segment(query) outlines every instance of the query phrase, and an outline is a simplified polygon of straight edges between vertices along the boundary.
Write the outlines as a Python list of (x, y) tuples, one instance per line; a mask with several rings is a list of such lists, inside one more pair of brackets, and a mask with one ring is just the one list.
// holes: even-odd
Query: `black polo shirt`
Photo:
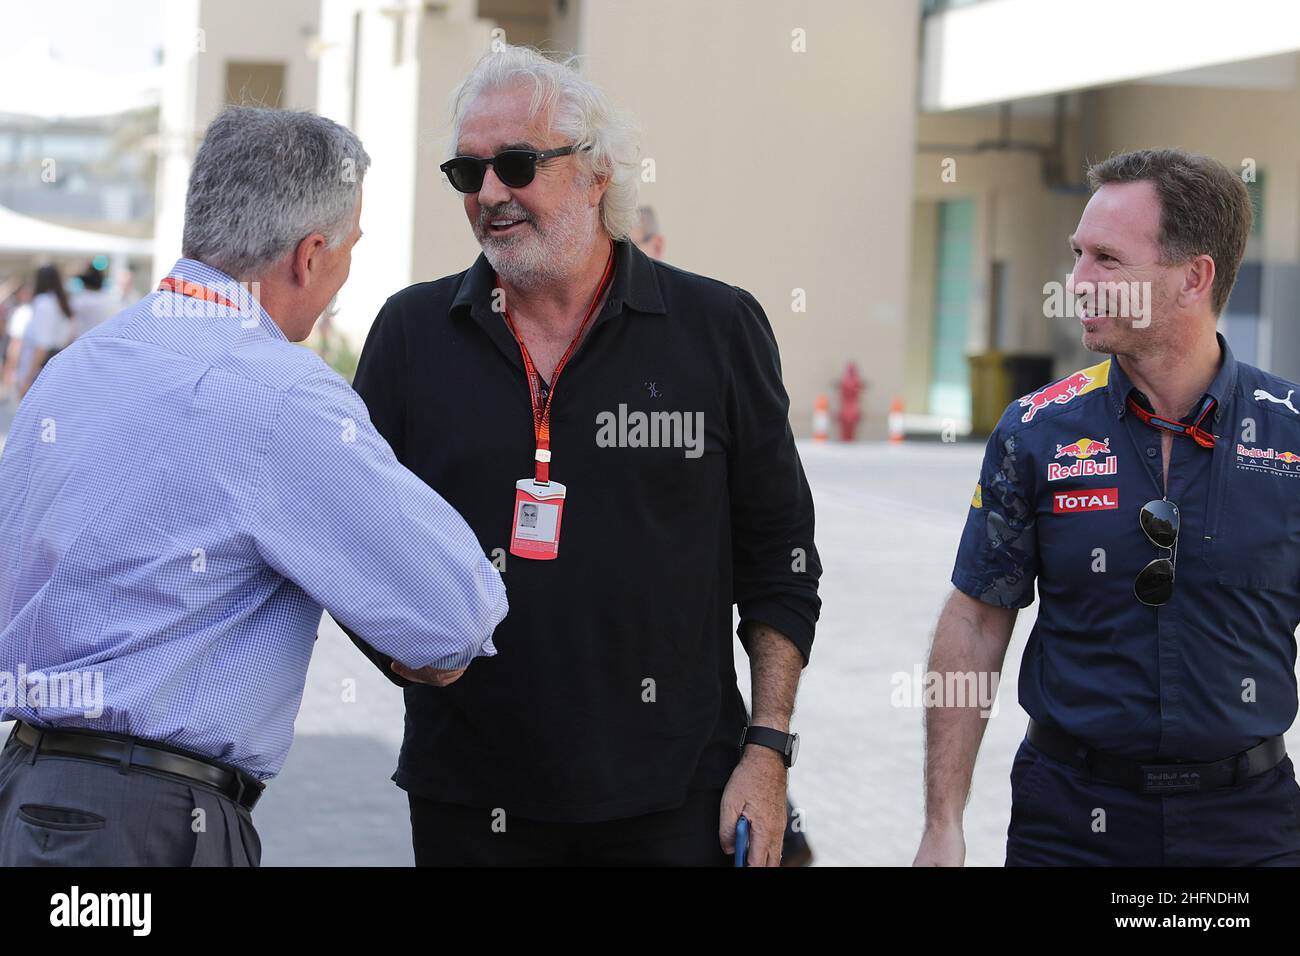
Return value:
[(607, 301), (560, 377), (551, 413), (551, 478), (567, 486), (557, 560), (538, 561), (508, 554), (516, 481), (532, 476), (535, 441), (528, 387), (518, 345), (491, 301), (495, 272), (482, 254), (467, 272), (406, 288), (385, 302), (368, 336), (354, 384), (398, 458), (460, 512), (503, 573), (511, 610), (494, 635), (498, 656), (475, 661), (461, 679), (447, 688), (407, 687), (405, 736), (395, 780), (404, 789), (435, 800), (506, 810), (527, 818), (561, 821), (609, 820), (679, 806), (691, 787), (722, 787), (735, 766), (745, 715), (732, 660), (732, 605), (739, 605), (741, 623), (762, 622), (789, 636), (807, 659), (820, 607), (812, 500), (789, 425), (776, 341), (761, 307), (746, 291), (651, 260), (631, 243), (619, 241)]

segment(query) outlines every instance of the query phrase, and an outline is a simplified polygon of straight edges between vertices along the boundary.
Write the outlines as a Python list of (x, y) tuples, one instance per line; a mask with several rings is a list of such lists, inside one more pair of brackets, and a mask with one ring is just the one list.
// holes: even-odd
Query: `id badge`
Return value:
[(562, 514), (566, 490), (564, 485), (554, 481), (542, 485), (531, 478), (517, 481), (513, 517), (510, 553), (518, 557), (540, 560), (551, 560), (557, 557)]

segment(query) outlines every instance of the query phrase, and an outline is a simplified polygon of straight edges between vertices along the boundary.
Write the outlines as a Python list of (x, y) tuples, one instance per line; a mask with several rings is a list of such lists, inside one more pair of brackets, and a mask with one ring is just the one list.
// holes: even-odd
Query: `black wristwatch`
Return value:
[(792, 767), (798, 755), (799, 737), (797, 733), (787, 734), (771, 728), (751, 725), (746, 728), (742, 735), (740, 742), (741, 751), (748, 744), (754, 744), (774, 750), (781, 754), (786, 769)]

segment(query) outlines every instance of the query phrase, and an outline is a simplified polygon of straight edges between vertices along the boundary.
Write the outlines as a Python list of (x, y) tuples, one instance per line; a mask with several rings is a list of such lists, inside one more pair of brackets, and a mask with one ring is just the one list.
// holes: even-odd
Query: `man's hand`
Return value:
[(738, 817), (743, 814), (750, 821), (750, 842), (747, 856), (748, 866), (780, 866), (786, 817), (787, 770), (780, 754), (768, 748), (752, 744), (747, 746), (723, 793), (720, 810), (719, 836), (722, 849), (730, 855), (735, 853), (735, 830)]
[(466, 667), (453, 670), (441, 670), (431, 667), (427, 667), (416, 670), (407, 667), (394, 660), (391, 665), (392, 671), (401, 677), (412, 682), (422, 683), (437, 687), (445, 687), (453, 683), (466, 672)]
[(964, 866), (965, 851), (963, 830), (959, 823), (955, 825), (927, 826), (913, 864), (914, 867), (938, 866), (957, 867)]

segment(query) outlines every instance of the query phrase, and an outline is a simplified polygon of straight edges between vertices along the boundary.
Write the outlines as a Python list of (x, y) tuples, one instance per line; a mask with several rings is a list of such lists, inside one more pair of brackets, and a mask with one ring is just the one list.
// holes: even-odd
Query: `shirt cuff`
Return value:
[(806, 615), (776, 600), (758, 602), (747, 606), (742, 613), (737, 635), (745, 647), (749, 651), (747, 631), (750, 625), (766, 625), (790, 640), (800, 652), (806, 666), (809, 660), (815, 631), (815, 621), (810, 621)]

